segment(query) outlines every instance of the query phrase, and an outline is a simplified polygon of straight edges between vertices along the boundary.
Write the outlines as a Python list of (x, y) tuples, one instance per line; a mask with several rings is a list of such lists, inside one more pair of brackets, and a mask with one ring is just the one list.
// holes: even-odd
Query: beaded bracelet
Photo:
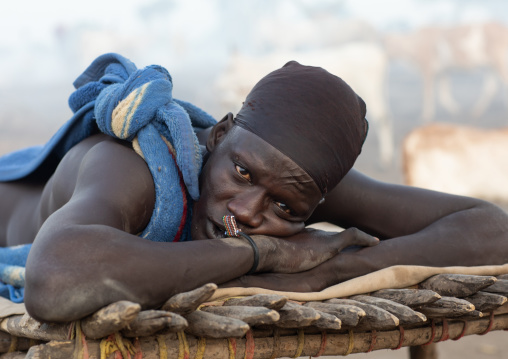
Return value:
[(230, 237), (235, 237), (239, 238), (241, 236), (248, 240), (253, 249), (254, 253), (254, 261), (253, 265), (250, 270), (245, 274), (249, 275), (254, 273), (257, 269), (259, 262), (259, 250), (256, 244), (252, 238), (248, 235), (242, 232), (237, 226), (234, 216), (228, 215), (223, 216), (223, 220), (226, 230), (226, 235)]

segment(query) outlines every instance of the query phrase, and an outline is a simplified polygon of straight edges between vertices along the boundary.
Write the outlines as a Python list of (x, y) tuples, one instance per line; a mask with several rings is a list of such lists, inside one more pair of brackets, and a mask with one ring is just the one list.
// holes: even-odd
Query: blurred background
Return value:
[[(45, 142), (72, 115), (66, 101), (73, 90), (72, 83), (98, 55), (108, 52), (117, 52), (132, 60), (139, 67), (156, 64), (166, 67), (174, 79), (174, 97), (192, 102), (219, 119), (229, 111), (236, 113), (244, 97), (258, 79), (290, 60), (322, 67), (346, 80), (367, 103), (370, 132), (356, 168), (380, 180), (416, 185), (489, 199), (504, 206), (508, 199), (508, 163), (505, 159), (508, 148), (508, 132), (504, 129), (508, 124), (508, 3), (502, 0), (235, 0), (125, 0), (121, 1), (89, 0), (85, 2), (19, 0), (0, 3), (0, 154), (29, 145)], [(477, 342), (471, 339), (442, 344), (442, 348), (453, 347), (445, 356), (452, 358), (452, 352), (459, 352), (463, 358), (508, 358), (508, 344), (496, 338), (494, 333)], [(405, 353), (390, 352), (385, 357), (405, 357)]]
[(433, 122), (442, 122), (486, 128), (499, 128), (506, 124), (508, 69), (507, 51), (508, 45), (508, 5), (501, 0), (442, 0), (388, 0), (381, 2), (373, 0), (243, 0), (239, 1), (217, 0), (139, 0), (109, 1), (90, 0), (86, 2), (20, 0), (0, 3), (0, 154), (33, 143), (44, 142), (71, 114), (66, 100), (73, 90), (72, 82), (99, 54), (117, 52), (129, 58), (139, 67), (156, 64), (166, 67), (173, 76), (175, 97), (193, 102), (219, 119), (228, 111), (236, 112), (249, 88), (265, 74), (292, 59), (305, 64), (320, 66), (345, 79), (366, 101), (371, 129), (363, 154), (357, 164), (358, 168), (379, 179), (404, 182), (401, 145), (404, 138), (412, 129)]

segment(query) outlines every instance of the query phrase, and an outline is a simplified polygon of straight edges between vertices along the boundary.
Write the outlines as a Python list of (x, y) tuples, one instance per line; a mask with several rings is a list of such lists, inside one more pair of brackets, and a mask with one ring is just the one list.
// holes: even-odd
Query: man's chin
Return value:
[(192, 240), (196, 240), (203, 239), (203, 231), (201, 230), (200, 229), (199, 225), (195, 224), (195, 222), (196, 221), (192, 220), (191, 225), (191, 238)]
[(208, 226), (203, 224), (203, 222), (199, 222), (195, 226), (193, 222), (191, 229), (192, 228), (191, 232), (192, 238), (192, 240), (200, 240), (214, 238), (209, 232), (208, 227)]

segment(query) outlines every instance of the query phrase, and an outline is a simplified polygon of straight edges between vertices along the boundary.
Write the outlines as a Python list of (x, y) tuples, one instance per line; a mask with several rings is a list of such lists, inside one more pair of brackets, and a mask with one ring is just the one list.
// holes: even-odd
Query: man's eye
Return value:
[(284, 203), (275, 201), (274, 203), (283, 211), (288, 214), (292, 214), (293, 213), (291, 209), (285, 204)]
[(251, 176), (249, 172), (249, 171), (242, 167), (238, 165), (235, 165), (235, 168), (238, 173), (239, 174), (244, 178), (250, 182), (251, 180)]

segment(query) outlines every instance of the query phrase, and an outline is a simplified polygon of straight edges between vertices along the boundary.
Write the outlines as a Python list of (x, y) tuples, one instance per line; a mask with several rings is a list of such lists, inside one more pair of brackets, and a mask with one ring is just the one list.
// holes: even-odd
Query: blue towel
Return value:
[[(194, 131), (212, 126), (217, 122), (208, 114), (190, 103), (172, 98), (172, 79), (167, 70), (160, 66), (154, 65), (139, 69), (129, 60), (117, 54), (110, 53), (99, 57), (73, 82), (76, 90), (69, 98), (69, 105), (75, 114), (45, 145), (28, 148), (0, 157), (0, 181), (12, 181), (35, 175), (52, 172), (69, 149), (82, 140), (100, 131), (114, 137), (132, 142), (134, 150), (146, 161), (154, 180), (156, 195), (155, 207), (149, 224), (140, 236), (149, 240), (162, 242), (190, 240), (190, 224), (192, 203), (199, 198), (199, 187), (198, 178), (201, 168), (201, 150)], [(0, 273), (2, 260), (0, 255)]]
[(26, 261), (31, 245), (23, 245), (0, 248), (0, 296), (8, 298), (17, 303), (23, 302), (25, 279), (25, 269)]

